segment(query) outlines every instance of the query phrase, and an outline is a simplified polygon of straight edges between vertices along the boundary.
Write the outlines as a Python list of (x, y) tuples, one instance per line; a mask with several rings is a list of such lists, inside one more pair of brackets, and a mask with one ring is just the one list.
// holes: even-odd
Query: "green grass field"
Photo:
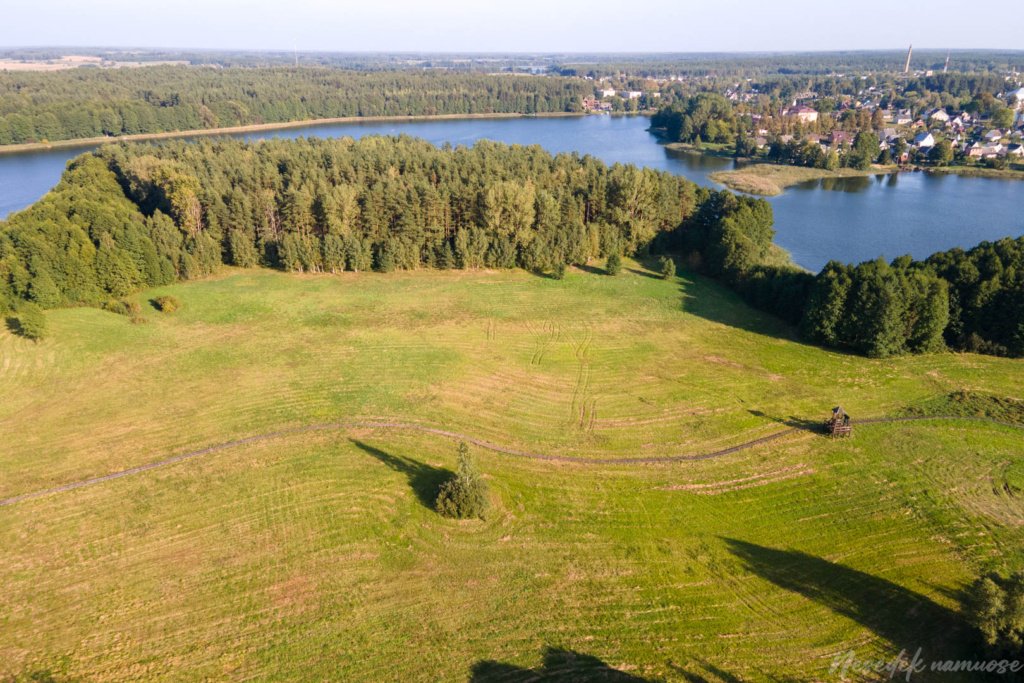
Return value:
[(716, 459), (653, 465), (616, 464), (616, 457), (707, 453), (777, 432), (787, 423), (819, 423), (838, 402), (856, 418), (881, 417), (936, 405), (958, 390), (1020, 399), (1024, 373), (1022, 362), (960, 353), (874, 360), (813, 348), (712, 282), (687, 274), (667, 282), (629, 261), (619, 278), (571, 269), (564, 282), (512, 272), (436, 272), (299, 276), (266, 271), (230, 271), (220, 278), (145, 291), (138, 301), (173, 293), (184, 308), (168, 316), (148, 308), (144, 325), (94, 308), (49, 311), (50, 338), (36, 344), (0, 331), (0, 499), (98, 476), (212, 445), (290, 427), (349, 419), (412, 421), (527, 451), (608, 460), (588, 465), (524, 460), (476, 448), (474, 454), (494, 493), (495, 512), (485, 521), (455, 522), (429, 509), (431, 494), (455, 463), (455, 443), (437, 436), (381, 430), (328, 430), (250, 443), (124, 478), (0, 507), (0, 677), (46, 671), (71, 680), (530, 680), (554, 672), (586, 678), (616, 669), (619, 680), (840, 680), (827, 669), (837, 653), (886, 657), (904, 648), (943, 658), (962, 653), (971, 636), (958, 613), (957, 592), (982, 569), (1023, 567), (1024, 501), (1020, 430), (958, 419), (859, 426), (852, 439), (832, 441), (808, 430)]

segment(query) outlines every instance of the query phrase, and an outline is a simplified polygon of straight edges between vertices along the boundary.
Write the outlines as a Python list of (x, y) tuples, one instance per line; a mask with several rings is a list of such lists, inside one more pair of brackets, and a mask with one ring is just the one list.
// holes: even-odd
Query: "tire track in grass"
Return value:
[[(0, 507), (12, 505), (19, 502), (99, 484), (134, 475), (236, 447), (310, 433), (359, 429), (372, 429), (417, 432), (462, 441), (496, 453), (529, 460), (588, 465), (654, 464), (707, 460), (721, 457), (774, 441), (794, 433), (807, 430), (801, 427), (790, 427), (756, 439), (704, 454), (605, 458), (562, 456), (537, 453), (510, 448), (454, 431), (414, 423), (380, 420), (358, 420), (321, 423), (284, 429), (220, 443), (123, 470), (62, 485), (0, 499)], [(941, 420), (975, 421), (1018, 429), (1024, 429), (1023, 425), (983, 417), (955, 416), (914, 416), (870, 418), (852, 421), (859, 425)]]

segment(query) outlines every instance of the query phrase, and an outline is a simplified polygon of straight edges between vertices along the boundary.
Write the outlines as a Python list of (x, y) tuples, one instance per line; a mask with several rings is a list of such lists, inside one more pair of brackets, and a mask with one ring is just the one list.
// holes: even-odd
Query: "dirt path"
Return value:
[[(48, 495), (64, 492), (129, 476), (240, 446), (309, 433), (363, 429), (406, 431), (430, 434), (461, 441), (501, 454), (523, 459), (587, 465), (655, 464), (713, 459), (751, 448), (806, 429), (799, 427), (790, 427), (759, 438), (705, 454), (610, 458), (573, 457), (543, 454), (509, 448), (464, 434), (414, 423), (369, 420), (332, 422), (280, 430), (229, 441), (127, 469), (54, 487), (0, 499), (0, 507)], [(861, 425), (930, 420), (962, 420), (982, 422), (1021, 429), (1021, 425), (981, 417), (957, 416), (907, 416), (909, 417), (873, 418), (855, 420), (854, 424)]]

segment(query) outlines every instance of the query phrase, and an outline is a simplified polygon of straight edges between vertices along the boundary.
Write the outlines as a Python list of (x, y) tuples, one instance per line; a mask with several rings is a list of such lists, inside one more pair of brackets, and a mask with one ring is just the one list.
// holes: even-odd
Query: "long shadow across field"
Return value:
[(711, 279), (688, 271), (682, 271), (677, 277), (682, 297), (682, 310), (710, 321), (763, 335), (789, 340), (798, 341), (799, 339), (795, 329), (773, 315), (757, 310), (745, 303), (739, 295)]
[(809, 432), (819, 433), (823, 433), (823, 422), (820, 420), (810, 420), (791, 415), (787, 418), (769, 415), (759, 410), (752, 409), (747, 412), (754, 416), (764, 418), (785, 426)]
[(731, 552), (743, 562), (747, 569), (780, 587), (807, 597), (863, 625), (898, 648), (905, 648), (911, 653), (922, 647), (924, 656), (940, 656), (945, 659), (955, 654), (967, 655), (977, 651), (976, 635), (959, 613), (938, 604), (927, 597), (884, 579), (799, 551), (774, 549), (739, 540), (726, 538), (725, 542)]
[[(669, 662), (669, 667), (680, 676), (687, 683), (746, 683), (751, 679), (746, 679), (731, 673), (701, 658), (697, 658), (683, 666)], [(779, 675), (761, 670), (758, 673), (759, 679), (771, 683), (809, 683), (809, 681), (818, 679), (803, 679), (784, 674)]]
[[(775, 316), (751, 307), (740, 296), (725, 285), (709, 277), (697, 274), (691, 270), (681, 268), (677, 259), (677, 274), (674, 279), (678, 283), (682, 301), (682, 310), (686, 312), (708, 320), (755, 333), (787, 340), (800, 340), (795, 328)], [(644, 259), (642, 264), (651, 277), (660, 278), (656, 265), (652, 259)]]
[(352, 439), (353, 445), (380, 461), (395, 471), (405, 475), (410, 486), (416, 495), (420, 503), (429, 509), (433, 510), (441, 484), (453, 477), (454, 473), (449, 470), (432, 466), (404, 457), (392, 455), (358, 440)]
[(469, 683), (525, 683), (535, 681), (554, 681), (568, 683), (598, 681), (608, 683), (648, 683), (648, 679), (643, 678), (615, 669), (596, 657), (564, 649), (549, 647), (545, 649), (542, 666), (534, 668), (528, 668), (487, 660), (483, 660), (473, 665), (469, 678)]

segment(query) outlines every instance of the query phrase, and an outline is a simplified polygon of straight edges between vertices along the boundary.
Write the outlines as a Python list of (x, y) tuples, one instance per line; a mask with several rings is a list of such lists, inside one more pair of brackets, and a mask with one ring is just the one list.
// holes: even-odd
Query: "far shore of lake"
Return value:
[(389, 116), (341, 117), (282, 122), (251, 124), (235, 126), (115, 136), (103, 136), (65, 140), (36, 142), (0, 146), (0, 154), (11, 154), (102, 145), (121, 142), (132, 142), (202, 136), (228, 135), (290, 129), (335, 124), (425, 121), (487, 119), (546, 118), (580, 117), (590, 115), (583, 112), (543, 112), (534, 114), (511, 113), (492, 113)]

